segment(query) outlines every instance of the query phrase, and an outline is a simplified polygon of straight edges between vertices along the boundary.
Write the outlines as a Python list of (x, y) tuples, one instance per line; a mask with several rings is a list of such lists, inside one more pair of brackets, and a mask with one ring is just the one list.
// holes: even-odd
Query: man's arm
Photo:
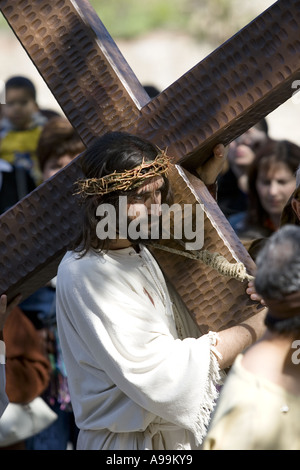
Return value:
[[(247, 320), (240, 324), (219, 332), (219, 340), (216, 348), (222, 356), (222, 359), (218, 358), (219, 363), (221, 368), (224, 369), (231, 365), (237, 355), (256, 341), (262, 336), (265, 330), (264, 321), (266, 313), (266, 309), (262, 308), (259, 312)], [(226, 147), (222, 144), (218, 144), (213, 150), (213, 156), (202, 166), (196, 169), (198, 175), (205, 184), (209, 187), (213, 185), (216, 181), (218, 176), (222, 169), (227, 157), (228, 151), (228, 146)], [(247, 291), (252, 300), (263, 301), (256, 294), (252, 284), (248, 286), (249, 292)]]
[(268, 310), (263, 306), (259, 312), (248, 319), (237, 325), (219, 332), (219, 339), (216, 347), (217, 351), (221, 354), (221, 358), (218, 358), (219, 364), (221, 369), (225, 369), (230, 366), (231, 366), (237, 355), (242, 352), (262, 337), (266, 329), (264, 323), (264, 319)]
[(196, 171), (201, 180), (208, 186), (214, 185), (216, 181), (218, 176), (221, 172), (228, 155), (228, 146), (225, 147), (223, 144), (219, 144), (214, 147), (213, 152), (213, 156), (203, 165), (197, 168), (196, 167)]

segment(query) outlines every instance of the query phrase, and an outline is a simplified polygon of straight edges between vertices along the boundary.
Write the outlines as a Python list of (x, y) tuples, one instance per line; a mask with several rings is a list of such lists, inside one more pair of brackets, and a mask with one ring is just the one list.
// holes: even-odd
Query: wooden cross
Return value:
[[(150, 140), (161, 148), (168, 148), (168, 153), (176, 164), (170, 175), (176, 203), (204, 204), (205, 217), (204, 248), (222, 254), (231, 262), (242, 261), (250, 274), (256, 269), (254, 264), (205, 186), (194, 173), (194, 169), (209, 158), (215, 145), (220, 142), (228, 144), (288, 99), (294, 93), (293, 82), (300, 78), (299, 52), (300, 0), (279, 0), (258, 17), (151, 101), (102, 23), (87, 0), (0, 0), (1, 11), (82, 140), (87, 146), (96, 137), (108, 131), (119, 130), (137, 134)], [(21, 292), (25, 298), (55, 276), (58, 264), (71, 242), (78, 236), (79, 208), (73, 195), (73, 184), (80, 174), (79, 157), (0, 217), (0, 292), (8, 294), (9, 299)], [(165, 274), (171, 281), (202, 331), (224, 328), (252, 315), (257, 307), (245, 293), (245, 283), (221, 275), (197, 261), (155, 250), (155, 255)]]

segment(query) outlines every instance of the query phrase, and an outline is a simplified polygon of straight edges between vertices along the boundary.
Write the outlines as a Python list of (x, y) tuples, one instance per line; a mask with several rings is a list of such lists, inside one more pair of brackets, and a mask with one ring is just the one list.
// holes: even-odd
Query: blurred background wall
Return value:
[[(162, 91), (211, 52), (275, 2), (270, 0), (201, 0), (90, 0), (91, 4), (113, 38), (142, 85), (153, 85)], [(62, 112), (53, 96), (4, 19), (0, 12), (0, 80), (5, 80), (13, 75), (24, 75), (32, 79), (37, 87), (39, 106)], [(290, 99), (267, 117), (271, 137), (288, 139), (300, 144), (300, 98), (296, 100)]]

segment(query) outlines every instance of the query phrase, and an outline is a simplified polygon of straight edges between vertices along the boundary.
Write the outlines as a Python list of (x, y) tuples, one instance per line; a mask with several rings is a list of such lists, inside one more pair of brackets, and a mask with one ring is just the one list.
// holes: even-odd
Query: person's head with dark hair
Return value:
[(145, 85), (144, 88), (147, 93), (151, 99), (157, 96), (160, 92), (156, 86), (152, 85)]
[(268, 328), (279, 333), (292, 332), (297, 330), (300, 334), (300, 227), (292, 225), (285, 225), (270, 237), (256, 258), (257, 272), (255, 278), (255, 288), (257, 293), (262, 296), (266, 305), (269, 309), (266, 319), (266, 324)]
[(230, 144), (228, 157), (230, 165), (233, 171), (238, 178), (242, 172), (243, 174), (251, 164), (255, 158), (256, 154), (259, 149), (268, 139), (268, 126), (267, 121), (263, 119), (249, 129), (236, 139)]
[(228, 160), (223, 172), (218, 181), (218, 203), (221, 209), (227, 218), (230, 218), (236, 214), (238, 218), (240, 213), (246, 210), (248, 200), (247, 196), (248, 192), (248, 170), (254, 159), (258, 150), (268, 139), (268, 125), (265, 118), (253, 126), (229, 144)]
[(283, 210), (281, 218), (280, 225), (283, 226), (287, 224), (292, 224), (300, 226), (300, 164), (296, 173), (296, 188)]
[(17, 130), (21, 130), (29, 128), (32, 122), (33, 116), (38, 110), (38, 106), (36, 100), (36, 89), (32, 81), (25, 77), (21, 76), (14, 76), (7, 80), (5, 84), (6, 102), (3, 108), (3, 116), (6, 117)]
[(36, 101), (36, 90), (35, 86), (31, 80), (25, 77), (21, 76), (14, 76), (7, 80), (5, 86), (6, 92), (12, 89), (20, 89), (25, 90), (27, 91), (29, 96), (35, 101)]
[(45, 125), (40, 136), (37, 148), (37, 157), (44, 181), (52, 176), (58, 171), (63, 168), (73, 160), (77, 156), (85, 150), (85, 146), (77, 133), (69, 121), (65, 117), (57, 116), (51, 118)]
[[(77, 243), (85, 251), (91, 248), (102, 249), (113, 246), (111, 237), (100, 239), (95, 230), (99, 220), (96, 214), (98, 206), (109, 205), (116, 210), (116, 223), (118, 246), (120, 245), (118, 220), (119, 222), (120, 196), (126, 196), (127, 215), (133, 206), (145, 207), (149, 216), (153, 206), (171, 202), (171, 192), (166, 173), (168, 166), (168, 158), (154, 145), (148, 141), (133, 135), (121, 132), (111, 132), (95, 140), (91, 146), (86, 149), (81, 158), (81, 165), (84, 178), (78, 181), (79, 191), (83, 198), (82, 206), (83, 210), (83, 226), (82, 233)], [(132, 243), (129, 237), (124, 243)], [(127, 223), (132, 219), (128, 216)]]
[(254, 127), (259, 130), (263, 131), (266, 135), (267, 137), (269, 132), (269, 127), (266, 119), (264, 118), (260, 120)]
[(284, 208), (296, 186), (296, 179), (295, 175), (300, 163), (300, 146), (286, 140), (278, 141), (272, 140), (268, 140), (257, 153), (256, 158), (249, 169), (248, 176), (249, 190), (248, 194), (249, 202), (249, 208), (247, 220), (248, 225), (257, 226), (265, 229), (267, 235), (278, 229), (280, 225), (280, 219)]

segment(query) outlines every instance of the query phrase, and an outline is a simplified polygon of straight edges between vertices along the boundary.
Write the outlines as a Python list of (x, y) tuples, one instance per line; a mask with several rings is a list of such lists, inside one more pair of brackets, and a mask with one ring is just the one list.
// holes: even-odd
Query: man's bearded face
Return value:
[(127, 211), (127, 231), (129, 240), (136, 243), (144, 240), (150, 242), (153, 240), (158, 240), (160, 236), (162, 227), (162, 221), (161, 206), (162, 198), (161, 194), (165, 184), (164, 180), (162, 176), (157, 176), (150, 179), (140, 186), (134, 195), (132, 195), (128, 198)]

